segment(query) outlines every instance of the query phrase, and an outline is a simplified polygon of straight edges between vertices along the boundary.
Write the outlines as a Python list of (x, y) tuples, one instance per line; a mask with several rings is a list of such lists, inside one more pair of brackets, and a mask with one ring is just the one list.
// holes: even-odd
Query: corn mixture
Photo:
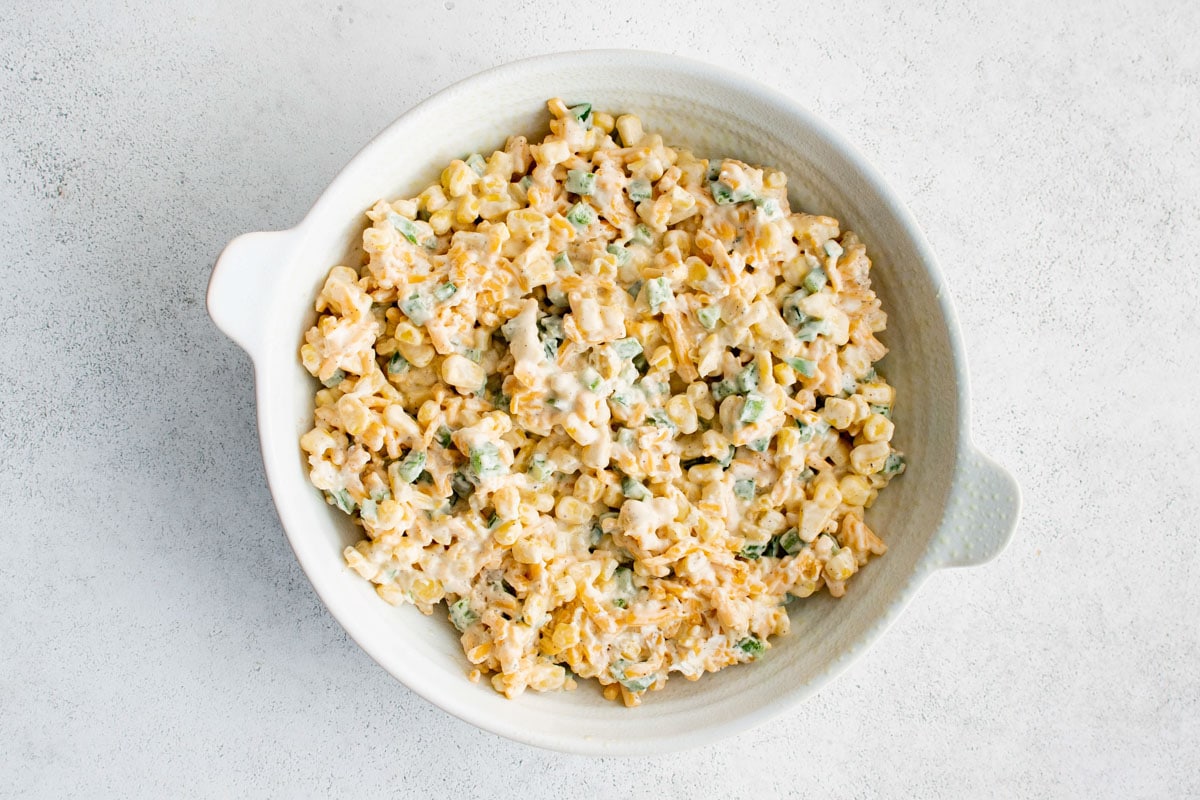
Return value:
[(503, 150), (451, 162), (436, 182), (414, 198), (377, 202), (363, 236), (365, 267), (334, 266), (315, 304), (319, 317), (300, 350), (303, 364), (319, 380), (313, 429), (301, 438), (313, 484), (363, 528), (364, 539), (344, 552), (346, 561), (390, 604), (412, 604), (428, 615), (445, 602), (476, 680), (485, 675), (505, 695), (575, 687), (576, 677), (599, 679), (606, 697), (634, 705), (676, 671), (688, 679), (760, 657), (789, 625), (786, 604), (824, 588), (837, 597), (869, 558), (887, 549), (862, 518), (880, 490), (905, 467), (892, 445), (894, 390), (872, 367), (887, 352), (876, 336), (887, 320), (869, 283), (870, 262), (861, 242), (834, 219), (790, 211), (784, 174), (731, 159), (703, 159), (667, 146), (631, 115), (617, 116), (551, 99), (551, 133), (537, 145), (512, 136)]

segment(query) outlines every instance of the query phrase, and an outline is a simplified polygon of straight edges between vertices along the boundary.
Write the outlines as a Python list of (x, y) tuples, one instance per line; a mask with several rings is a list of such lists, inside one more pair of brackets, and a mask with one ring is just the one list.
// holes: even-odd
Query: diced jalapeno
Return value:
[(814, 376), (818, 362), (812, 360), (800, 358), (785, 358), (784, 362), (797, 373), (804, 377), (810, 378)]
[(609, 244), (606, 249), (606, 252), (615, 256), (619, 266), (628, 263), (630, 256), (629, 251), (623, 246), (615, 244)]
[(719, 305), (714, 305), (703, 307), (697, 310), (696, 315), (698, 322), (707, 330), (714, 330), (720, 318), (721, 311)]
[(888, 455), (881, 471), (885, 476), (893, 477), (902, 474), (906, 469), (906, 459), (898, 453), (893, 452)]
[(465, 159), (466, 165), (479, 175), (482, 176), (486, 169), (486, 162), (482, 156), (478, 153), (473, 153)]
[(752, 441), (746, 445), (750, 450), (761, 453), (767, 449), (771, 440), (768, 436), (763, 438), (757, 439)]
[(597, 217), (595, 212), (590, 205), (582, 202), (578, 202), (569, 209), (566, 216), (567, 220), (573, 224), (576, 228), (585, 228), (595, 222)]
[(623, 566), (617, 568), (614, 573), (614, 578), (616, 585), (614, 593), (614, 605), (620, 608), (627, 608), (630, 601), (635, 598), (637, 591), (633, 581), (633, 571), (628, 567)]
[(739, 416), (739, 421), (743, 423), (752, 423), (758, 420), (766, 408), (766, 398), (754, 392), (752, 392), (746, 395), (745, 401)]
[(612, 342), (612, 346), (617, 356), (621, 358), (631, 358), (643, 352), (643, 347), (640, 341), (633, 337), (629, 337)]
[(419, 230), (413, 221), (393, 212), (388, 214), (388, 220), (398, 232), (400, 232), (411, 244), (417, 244), (417, 238), (419, 234)]
[(346, 489), (340, 489), (330, 493), (335, 505), (346, 514), (352, 513), (355, 509), (356, 505)]
[(672, 294), (670, 282), (666, 277), (657, 277), (647, 281), (645, 285), (647, 300), (653, 312), (657, 313), (662, 305), (672, 298)]
[(796, 292), (784, 298), (781, 308), (781, 313), (784, 320), (790, 327), (797, 328), (810, 319), (809, 315), (799, 309), (799, 304), (806, 295), (802, 292)]
[(553, 263), (556, 269), (562, 270), (573, 271), (573, 265), (566, 252), (560, 252), (553, 259)]
[(403, 460), (396, 463), (395, 468), (396, 475), (402, 482), (412, 484), (418, 477), (424, 469), (427, 458), (425, 452), (412, 450), (408, 453)]
[(639, 178), (635, 178), (630, 181), (627, 188), (628, 194), (631, 200), (636, 203), (652, 198), (652, 186), (648, 180)]
[(646, 420), (651, 424), (658, 427), (664, 427), (673, 429), (676, 428), (675, 424), (670, 420), (664, 408), (653, 408), (648, 411), (646, 415)]
[(828, 279), (824, 269), (817, 267), (809, 272), (803, 282), (803, 287), (811, 294), (815, 294), (825, 287)]
[(583, 196), (591, 195), (595, 192), (596, 174), (582, 170), (568, 170), (567, 177), (565, 183), (565, 187), (568, 192)]
[(795, 555), (804, 547), (805, 543), (799, 534), (797, 528), (792, 528), (783, 533), (778, 538), (779, 547), (788, 555)]
[(756, 207), (769, 219), (774, 217), (780, 213), (780, 209), (778, 201), (773, 198), (756, 198), (754, 202)]
[(734, 648), (746, 658), (751, 661), (756, 660), (762, 656), (765, 651), (765, 645), (757, 636), (750, 636), (743, 639), (736, 644)]
[(738, 394), (744, 394), (757, 388), (759, 384), (759, 373), (756, 363), (752, 361), (743, 368), (736, 378), (736, 386)]
[(719, 205), (725, 205), (739, 203), (749, 201), (754, 199), (753, 194), (744, 189), (735, 190), (723, 181), (717, 180), (710, 181), (709, 188), (714, 200)]
[(650, 245), (653, 240), (653, 233), (649, 227), (643, 223), (639, 223), (635, 228), (631, 240), (634, 244)]
[(722, 380), (712, 385), (711, 392), (714, 402), (719, 403), (729, 396), (737, 393), (736, 385), (733, 381), (727, 380)]
[(458, 600), (449, 606), (449, 615), (452, 623), (458, 631), (463, 632), (473, 624), (479, 620), (479, 615), (471, 609), (469, 599), (464, 597)]
[(592, 104), (585, 102), (569, 107), (569, 112), (577, 119), (582, 122), (590, 124), (590, 120), (592, 113)]
[(552, 473), (546, 455), (541, 453), (535, 453), (530, 459), (527, 471), (532, 479), (536, 482), (541, 482), (546, 480)]
[(427, 299), (423, 297), (417, 292), (413, 292), (408, 298), (398, 303), (400, 309), (415, 325), (422, 325), (428, 322), (432, 317), (432, 312), (431, 305)]
[(716, 459), (718, 464), (724, 469), (730, 466), (736, 453), (736, 447), (730, 445), (726, 453), (722, 456)]
[(829, 333), (829, 325), (824, 319), (810, 318), (800, 326), (797, 332), (797, 337), (800, 341), (807, 342), (814, 341), (818, 335), (823, 335)]
[(751, 560), (758, 560), (764, 553), (768, 546), (768, 543), (751, 543), (743, 546), (740, 555), (744, 558)]
[(361, 517), (365, 520), (373, 523), (377, 521), (377, 502), (372, 499), (365, 499), (362, 503), (359, 509)]
[(448, 282), (438, 286), (433, 292), (434, 298), (439, 302), (444, 302), (454, 295), (457, 291), (457, 286), (452, 283)]
[(450, 448), (452, 441), (452, 432), (447, 426), (443, 425), (439, 427), (435, 433), (435, 440), (442, 448)]
[(459, 498), (465, 498), (471, 495), (474, 491), (474, 486), (468, 476), (460, 471), (456, 471), (451, 478), (451, 488), (454, 495)]
[(736, 497), (747, 502), (754, 499), (756, 488), (755, 480), (751, 478), (735, 480), (733, 491)]
[(589, 366), (584, 368), (579, 375), (582, 383), (589, 391), (596, 392), (602, 384), (602, 379), (598, 371)]
[(843, 247), (835, 240), (831, 239), (826, 241), (823, 248), (827, 256), (838, 258), (844, 253)]
[(649, 492), (643, 484), (630, 476), (623, 476), (621, 484), (622, 493), (627, 497), (636, 500), (643, 500), (650, 496)]
[(472, 472), (480, 480), (506, 473), (506, 468), (500, 457), (498, 448), (494, 443), (484, 442), (470, 449), (470, 460)]
[(632, 678), (626, 677), (626, 670), (629, 665), (628, 661), (624, 659), (616, 659), (609, 668), (610, 675), (619, 683), (631, 692), (643, 692), (655, 683), (656, 678), (653, 674), (638, 678)]
[(400, 352), (396, 352), (390, 358), (387, 365), (387, 372), (392, 375), (404, 373), (409, 369), (410, 365), (409, 363)]
[(892, 415), (891, 407), (887, 405), (871, 405), (870, 409), (872, 413), (876, 413), (890, 419)]
[(320, 382), (327, 388), (333, 388), (339, 385), (346, 377), (346, 373), (342, 369), (337, 369), (327, 378)]

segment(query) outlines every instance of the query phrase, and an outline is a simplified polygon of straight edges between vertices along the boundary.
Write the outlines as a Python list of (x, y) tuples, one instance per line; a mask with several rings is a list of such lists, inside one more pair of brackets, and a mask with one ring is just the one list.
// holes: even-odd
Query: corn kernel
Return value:
[(589, 520), (593, 517), (591, 506), (575, 497), (571, 496), (564, 496), (559, 499), (555, 508), (555, 517), (561, 521), (573, 524), (581, 524)]
[(861, 475), (869, 475), (879, 472), (883, 467), (890, 452), (890, 445), (886, 442), (871, 442), (854, 448), (851, 452), (849, 459), (851, 467), (855, 472)]
[(864, 420), (861, 431), (862, 438), (867, 442), (889, 442), (894, 434), (894, 422), (881, 414), (873, 413)]

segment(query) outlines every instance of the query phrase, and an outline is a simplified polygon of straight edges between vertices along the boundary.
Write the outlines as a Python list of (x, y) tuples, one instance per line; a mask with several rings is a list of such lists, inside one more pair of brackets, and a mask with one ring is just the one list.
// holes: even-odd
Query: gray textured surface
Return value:
[[(570, 3), (494, 3), (268, 2), (51, 5), (20, 1), (0, 18), (0, 269), (0, 369), (0, 498), (0, 796), (258, 795), (543, 796), (1200, 796), (1200, 550), (1195, 525), (1200, 503), (1200, 329), (1200, 158), (1200, 7), (1193, 3), (1017, 3), (985, 12), (974, 3), (762, 4), (762, 11), (730, 14), (712, 2), (620, 3), (608, 15)], [(899, 624), (848, 673), (794, 713), (719, 745), (662, 758), (600, 763), (528, 749), (473, 730), (414, 697), (362, 654), (323, 610), (293, 559), (275, 517), (256, 448), (249, 361), (208, 323), (202, 297), (214, 255), (236, 233), (292, 225), (355, 150), (400, 112), (447, 83), (516, 57), (575, 46), (649, 47), (718, 60), (792, 95), (842, 130), (875, 161), (924, 225), (955, 293), (971, 362), (976, 440), (1022, 478), (1027, 508), (1015, 544), (990, 566), (934, 576)]]

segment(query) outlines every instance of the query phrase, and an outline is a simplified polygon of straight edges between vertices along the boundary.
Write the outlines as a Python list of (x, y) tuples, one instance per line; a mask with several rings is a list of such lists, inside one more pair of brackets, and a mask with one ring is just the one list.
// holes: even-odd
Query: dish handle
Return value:
[(940, 567), (978, 566), (996, 557), (1011, 540), (1020, 514), (1021, 500), (1019, 486), (1011, 474), (997, 463), (968, 443), (962, 454), (947, 508), (942, 522), (935, 564)]
[(252, 356), (263, 341), (267, 326), (264, 311), (264, 298), (270, 295), (271, 284), (278, 278), (278, 265), (287, 261), (292, 245), (291, 231), (248, 233), (233, 239), (224, 249), (216, 261), (208, 287), (206, 303), (209, 314), (219, 329)]

